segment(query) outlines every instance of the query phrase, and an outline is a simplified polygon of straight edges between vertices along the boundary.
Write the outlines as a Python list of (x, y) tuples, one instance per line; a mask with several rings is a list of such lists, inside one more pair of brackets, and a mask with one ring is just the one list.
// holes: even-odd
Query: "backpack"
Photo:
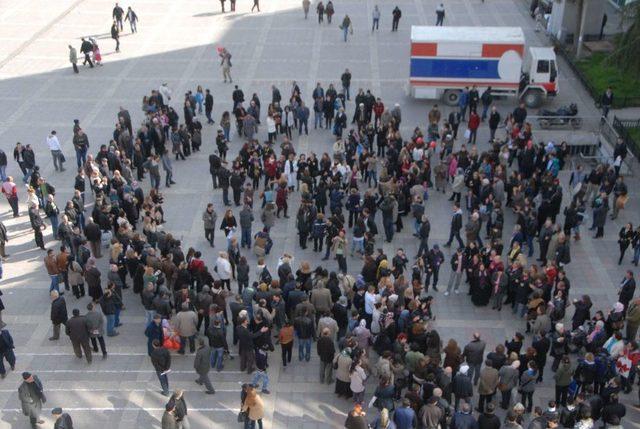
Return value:
[(268, 285), (270, 285), (272, 281), (272, 277), (268, 269), (265, 267), (260, 275), (259, 281), (260, 283), (264, 283)]

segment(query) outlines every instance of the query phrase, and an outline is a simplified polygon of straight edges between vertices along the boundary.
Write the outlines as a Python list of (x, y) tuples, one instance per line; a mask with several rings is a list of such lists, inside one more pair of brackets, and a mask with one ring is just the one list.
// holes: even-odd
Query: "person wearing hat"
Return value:
[(161, 429), (178, 429), (178, 424), (175, 410), (176, 406), (175, 401), (171, 398), (165, 406), (165, 410), (162, 417), (161, 424)]
[(73, 422), (71, 417), (68, 413), (64, 413), (61, 407), (57, 407), (52, 409), (52, 415), (55, 419), (54, 425), (53, 429), (73, 429)]
[(23, 372), (22, 375), (23, 381), (18, 390), (18, 394), (22, 409), (23, 414), (29, 417), (32, 429), (36, 429), (39, 425), (45, 422), (39, 418), (42, 410), (42, 405), (46, 402), (46, 398), (43, 392), (43, 386), (38, 377), (28, 372)]

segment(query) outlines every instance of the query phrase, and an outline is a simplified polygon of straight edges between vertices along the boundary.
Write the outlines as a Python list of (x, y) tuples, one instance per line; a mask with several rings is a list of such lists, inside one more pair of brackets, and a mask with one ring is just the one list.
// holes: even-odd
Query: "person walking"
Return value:
[(88, 364), (92, 364), (92, 353), (89, 344), (89, 329), (86, 316), (81, 316), (79, 309), (76, 308), (72, 310), (72, 317), (66, 322), (66, 333), (69, 337), (73, 347), (75, 355), (79, 358), (82, 358), (82, 354), (83, 350)]
[(602, 114), (603, 118), (607, 119), (608, 118), (608, 114), (610, 110), (613, 103), (614, 97), (614, 95), (611, 87), (609, 86), (602, 95), (601, 98), (601, 102)]
[(392, 12), (392, 32), (397, 32), (400, 19), (402, 15), (402, 13), (398, 6), (396, 5)]
[(345, 15), (343, 19), (341, 26), (340, 24), (340, 28), (343, 32), (344, 43), (345, 42), (347, 42), (347, 37), (349, 33), (353, 35), (353, 27), (352, 22), (349, 16)]
[(54, 424), (53, 429), (73, 429), (73, 421), (71, 417), (68, 413), (64, 413), (61, 407), (57, 407), (52, 409), (52, 415), (55, 420)]
[(215, 122), (212, 118), (212, 112), (214, 105), (214, 99), (210, 91), (210, 89), (206, 89), (205, 92), (204, 102), (205, 108), (205, 115), (207, 119), (207, 123), (210, 124), (214, 124)]
[(50, 291), (51, 303), (50, 319), (52, 323), (53, 327), (53, 335), (48, 339), (51, 341), (58, 340), (60, 335), (60, 324), (66, 324), (67, 320), (67, 311), (65, 298), (61, 296), (57, 290)]
[(316, 7), (316, 11), (318, 15), (318, 24), (319, 24), (323, 23), (325, 8), (324, 4), (323, 4), (322, 0), (320, 0), (317, 5)]
[(535, 391), (536, 383), (538, 376), (537, 366), (534, 360), (528, 362), (527, 369), (520, 375), (519, 391), (521, 394), (521, 402), (525, 407), (527, 413), (531, 413), (533, 406), (533, 395)]
[(40, 419), (43, 404), (46, 403), (46, 397), (43, 391), (43, 385), (39, 378), (29, 372), (23, 372), (22, 375), (23, 381), (18, 390), (18, 396), (20, 401), (23, 414), (29, 418), (32, 429), (36, 429), (40, 425), (45, 423), (44, 420)]
[(115, 52), (120, 52), (120, 51), (119, 31), (115, 20), (112, 25), (110, 30), (111, 38), (115, 40), (116, 43)]
[(242, 402), (241, 411), (245, 413), (246, 417), (244, 425), (244, 429), (256, 429), (256, 423), (259, 429), (263, 429), (262, 420), (264, 413), (264, 404), (262, 399), (255, 388), (250, 386), (246, 391), (246, 396)]
[(80, 53), (84, 54), (84, 58), (83, 65), (89, 64), (90, 68), (93, 68), (94, 66), (93, 62), (91, 58), (91, 54), (93, 53), (93, 47), (92, 43), (88, 40), (87, 40), (83, 38), (80, 40), (82, 41), (80, 49)]
[(311, 4), (310, 0), (303, 0), (302, 3), (305, 21), (308, 17), (308, 15), (310, 8), (310, 4)]
[(137, 31), (137, 26), (138, 18), (137, 14), (133, 11), (131, 7), (129, 6), (127, 10), (126, 15), (124, 21), (129, 21), (131, 30), (131, 33), (136, 33)]
[(214, 209), (214, 205), (210, 202), (207, 207), (202, 216), (205, 235), (205, 238), (209, 243), (211, 247), (215, 247), (214, 244), (215, 227), (217, 220), (217, 214)]
[(255, 356), (256, 370), (253, 376), (252, 381), (252, 385), (257, 388), (259, 387), (262, 381), (262, 385), (261, 394), (270, 394), (269, 389), (268, 391), (269, 379), (267, 371), (268, 363), (268, 354), (269, 344), (264, 344), (261, 346), (255, 348)]
[(232, 83), (231, 70), (232, 66), (231, 59), (231, 54), (225, 49), (227, 48), (222, 48), (219, 54), (220, 60), (221, 58), (220, 67), (222, 68), (224, 83), (227, 83), (227, 78), (229, 81), (229, 83)]
[(15, 370), (16, 359), (14, 351), (13, 351), (15, 347), (13, 339), (10, 333), (7, 329), (2, 329), (2, 322), (0, 322), (0, 378), (4, 379), (6, 376), (6, 369), (4, 363), (5, 359), (9, 365), (11, 370)]
[(87, 151), (90, 146), (88, 137), (80, 127), (75, 134), (73, 138), (73, 143), (76, 154), (77, 168), (79, 169), (86, 164), (87, 158)]
[(55, 130), (52, 130), (48, 136), (45, 141), (49, 148), (51, 152), (55, 170), (56, 171), (64, 172), (65, 170), (63, 166), (65, 159), (63, 154), (61, 145), (57, 137), (57, 134)]
[(198, 376), (195, 382), (200, 385), (204, 385), (206, 389), (205, 393), (210, 394), (214, 394), (215, 390), (211, 383), (208, 375), (211, 368), (211, 347), (205, 343), (205, 339), (201, 338), (198, 341), (198, 349), (196, 352), (194, 362), (194, 369)]
[(443, 3), (440, 3), (440, 5), (436, 7), (436, 15), (437, 17), (435, 26), (443, 26), (443, 24), (445, 16), (445, 9)]
[(449, 240), (445, 243), (444, 247), (450, 247), (454, 238), (456, 238), (460, 247), (464, 248), (464, 243), (460, 236), (460, 232), (462, 228), (462, 211), (459, 202), (455, 202), (453, 206), (453, 214), (451, 219)]
[(150, 355), (150, 359), (160, 383), (162, 389), (161, 393), (165, 396), (169, 396), (169, 385), (168, 374), (171, 370), (171, 356), (168, 350), (162, 346), (160, 340), (156, 339), (152, 342), (153, 350)]
[(91, 302), (87, 306), (87, 312), (85, 316), (88, 331), (93, 350), (96, 354), (98, 351), (98, 342), (104, 359), (106, 359), (107, 355), (106, 347), (104, 339), (104, 316), (95, 309), (95, 304)]
[(69, 60), (72, 65), (72, 66), (74, 73), (78, 74), (79, 72), (77, 65), (78, 60), (77, 51), (72, 45), (68, 45), (69, 51)]
[(253, 5), (251, 9), (251, 12), (255, 11), (254, 10), (254, 8), (257, 8), (257, 11), (260, 12), (259, 1), (260, 0), (253, 0)]
[(378, 30), (380, 17), (380, 11), (377, 5), (375, 5), (372, 14), (372, 34), (375, 30), (373, 29)]
[(123, 22), (124, 10), (120, 7), (118, 3), (116, 3), (112, 11), (112, 18), (114, 22), (114, 24), (118, 26), (119, 30), (122, 31), (123, 29)]
[(5, 196), (12, 210), (14, 218), (19, 216), (19, 202), (18, 198), (17, 187), (14, 181), (12, 176), (8, 176), (4, 181), (2, 185), (2, 192)]

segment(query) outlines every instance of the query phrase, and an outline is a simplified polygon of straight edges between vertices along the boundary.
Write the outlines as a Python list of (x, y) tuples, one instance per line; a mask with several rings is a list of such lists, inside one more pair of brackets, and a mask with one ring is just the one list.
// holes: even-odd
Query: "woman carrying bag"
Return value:
[[(239, 421), (244, 421), (244, 429), (256, 429), (256, 422), (259, 429), (263, 429), (262, 419), (264, 415), (264, 404), (262, 399), (259, 395), (254, 387), (248, 386), (246, 392), (246, 396), (242, 402), (241, 412), (238, 418)], [(242, 416), (244, 413), (244, 419)]]

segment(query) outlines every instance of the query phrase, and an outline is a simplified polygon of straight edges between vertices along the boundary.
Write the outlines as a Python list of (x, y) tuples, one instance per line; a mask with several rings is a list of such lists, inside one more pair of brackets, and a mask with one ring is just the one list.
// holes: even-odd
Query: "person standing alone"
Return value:
[(30, 423), (32, 428), (36, 428), (40, 425), (46, 423), (40, 419), (40, 414), (42, 410), (42, 405), (47, 402), (43, 390), (43, 386), (38, 377), (28, 372), (23, 372), (22, 375), (23, 381), (18, 390), (18, 394), (22, 409), (23, 414), (29, 417)]
[(380, 13), (379, 9), (377, 5), (375, 5), (372, 14), (372, 21), (373, 19), (372, 26), (372, 34), (374, 30), (378, 30), (380, 17)]
[(392, 15), (393, 16), (392, 23), (392, 30), (390, 31), (394, 32), (398, 30), (398, 25), (402, 14), (401, 11), (397, 5), (393, 10)]
[(79, 72), (77, 65), (78, 58), (77, 57), (77, 51), (73, 46), (69, 45), (68, 44), (69, 52), (69, 60), (72, 65), (72, 67), (74, 71), (74, 73), (78, 74)]
[(443, 3), (439, 3), (441, 4), (436, 8), (436, 14), (437, 18), (435, 26), (443, 26), (443, 22), (445, 17), (445, 11)]
[(120, 7), (118, 3), (116, 3), (114, 8), (112, 12), (112, 17), (114, 21), (114, 25), (118, 26), (120, 31), (124, 30), (123, 29), (123, 22), (124, 10)]
[(110, 32), (111, 34), (111, 38), (115, 40), (116, 41), (116, 45), (115, 52), (120, 52), (119, 32), (118, 27), (116, 21), (114, 21), (111, 28)]

